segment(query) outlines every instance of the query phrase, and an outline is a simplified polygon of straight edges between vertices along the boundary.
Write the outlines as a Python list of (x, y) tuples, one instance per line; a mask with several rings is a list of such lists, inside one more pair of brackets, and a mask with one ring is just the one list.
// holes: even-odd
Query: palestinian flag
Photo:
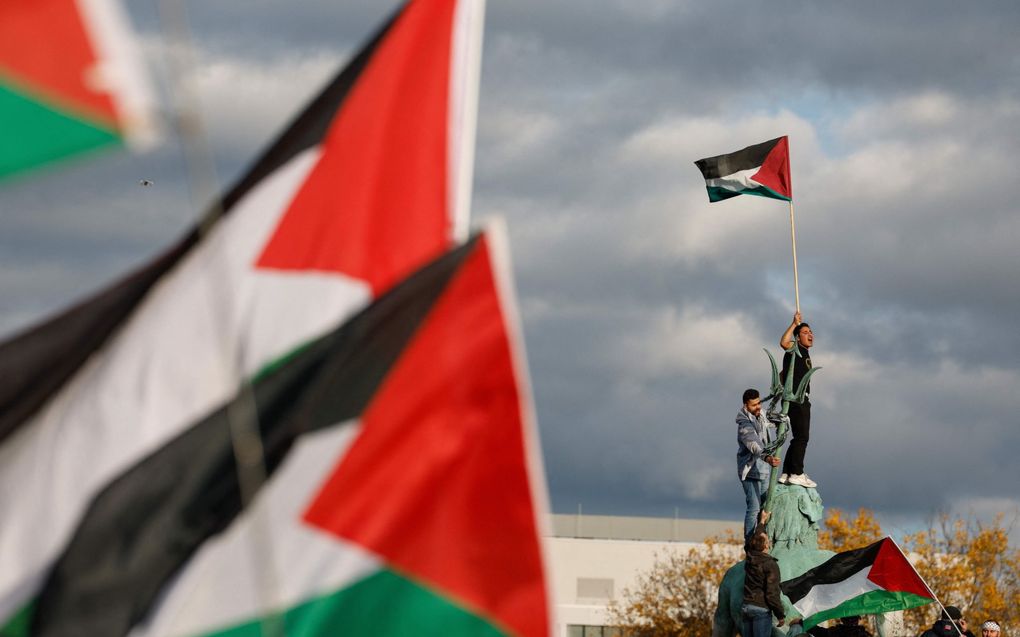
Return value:
[(919, 575), (891, 538), (886, 538), (863, 548), (839, 553), (822, 564), (797, 577), (782, 583), (782, 591), (804, 618), (805, 630), (825, 620), (854, 615), (885, 613), (924, 605), (936, 601)]
[(454, 132), (452, 122), (463, 122), (466, 83), (453, 69), (466, 73), (471, 68), (462, 58), (481, 33), (472, 26), (481, 17), (476, 4), (462, 0), (415, 0), (399, 11), (223, 198), (222, 214), (212, 215), (171, 249), (116, 284), (0, 346), (0, 520), (0, 628), (27, 609), (95, 496), (131, 467), (188, 430), (230, 399), (240, 386), (332, 330), (410, 273), (449, 248), (458, 211), (453, 207), (469, 169), (460, 165), (467, 131)]
[(697, 160), (695, 163), (705, 178), (710, 202), (715, 202), (744, 194), (755, 195), (788, 201), (792, 200), (792, 184), (789, 163), (789, 153), (788, 138), (784, 136), (769, 141), (747, 147), (733, 153)]
[(0, 178), (83, 151), (121, 143), (143, 148), (154, 141), (154, 98), (128, 23), (117, 0), (8, 0), (0, 3), (0, 141)]
[[(517, 338), (505, 316), (510, 302), (506, 264), (494, 257), (503, 241), (499, 235), (478, 238), (432, 263), (391, 290), (355, 318), (258, 377), (251, 386), (124, 471), (95, 496), (45, 582), (30, 625), (32, 635), (210, 635), (235, 637), (261, 634), (387, 636), (549, 636), (550, 620), (538, 527), (540, 471)], [(257, 420), (268, 478), (249, 507), (243, 506), (229, 419)]]

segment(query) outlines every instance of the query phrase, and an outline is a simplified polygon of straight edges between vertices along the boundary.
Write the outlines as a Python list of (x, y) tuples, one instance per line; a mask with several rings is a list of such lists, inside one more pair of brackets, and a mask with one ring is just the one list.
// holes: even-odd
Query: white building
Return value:
[(738, 537), (742, 531), (742, 522), (728, 521), (555, 514), (552, 518), (552, 537), (547, 539), (553, 594), (556, 604), (556, 637), (612, 637), (606, 626), (605, 610), (610, 598), (619, 597), (624, 588), (633, 588), (638, 575), (653, 567), (656, 555), (668, 552), (683, 552), (700, 545), (709, 537), (722, 535), (729, 531)]

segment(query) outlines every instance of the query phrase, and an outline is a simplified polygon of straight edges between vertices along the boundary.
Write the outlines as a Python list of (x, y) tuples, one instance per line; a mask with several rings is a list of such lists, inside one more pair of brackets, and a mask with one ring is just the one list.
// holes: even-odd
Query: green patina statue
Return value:
[[(816, 489), (789, 484), (778, 484), (779, 467), (772, 467), (764, 510), (770, 513), (766, 526), (772, 545), (771, 555), (778, 560), (782, 580), (791, 579), (826, 561), (834, 553), (818, 548), (818, 536), (824, 508)], [(778, 424), (778, 434), (776, 440), (766, 447), (765, 454), (777, 456), (785, 440), (790, 421), (786, 415), (791, 402), (801, 403), (811, 376), (818, 368), (809, 369), (795, 391), (792, 385), (792, 373), (782, 384), (775, 359), (766, 349), (772, 368), (771, 402), (767, 412), (769, 419)], [(732, 637), (740, 632), (744, 577), (744, 562), (740, 561), (727, 571), (719, 587), (718, 604), (713, 623), (713, 637)], [(795, 620), (799, 615), (784, 594), (783, 603), (787, 618)], [(773, 627), (773, 637), (784, 637), (784, 630)]]

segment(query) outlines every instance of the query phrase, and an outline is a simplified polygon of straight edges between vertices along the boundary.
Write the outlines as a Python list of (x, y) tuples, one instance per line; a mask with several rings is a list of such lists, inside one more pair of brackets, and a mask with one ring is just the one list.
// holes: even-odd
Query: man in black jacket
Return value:
[(763, 512), (761, 522), (752, 533), (746, 547), (744, 594), (742, 603), (743, 637), (770, 637), (772, 633), (772, 614), (776, 616), (778, 626), (784, 626), (785, 616), (781, 600), (780, 573), (777, 560), (769, 555), (770, 543), (768, 536), (764, 529), (764, 524), (768, 516)]
[(954, 606), (946, 606), (943, 611), (939, 619), (935, 621), (932, 627), (923, 633), (921, 637), (962, 637), (975, 637), (967, 628), (965, 620), (960, 609)]

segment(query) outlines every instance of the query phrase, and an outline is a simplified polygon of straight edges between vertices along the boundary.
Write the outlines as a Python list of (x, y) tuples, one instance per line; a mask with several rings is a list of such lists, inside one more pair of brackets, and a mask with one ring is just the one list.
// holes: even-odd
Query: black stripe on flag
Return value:
[(790, 600), (794, 604), (805, 597), (815, 585), (832, 584), (846, 580), (860, 571), (873, 565), (884, 539), (862, 548), (838, 553), (825, 562), (797, 577), (781, 583), (781, 590)]
[(268, 474), (279, 467), (299, 435), (352, 420), (360, 415), (453, 276), (480, 243), (477, 238), (417, 271), (336, 331), (316, 341), (255, 381), (248, 396), (239, 396), (118, 477), (94, 498), (66, 549), (50, 573), (34, 608), (31, 633), (35, 637), (91, 635), (124, 635), (150, 611), (162, 588), (208, 538), (228, 527), (241, 511), (242, 504), (227, 414), (251, 418), (252, 397), (255, 401)]
[(766, 158), (782, 137), (749, 146), (736, 152), (697, 160), (695, 164), (700, 170), (706, 180), (720, 178), (744, 170), (748, 170), (762, 166)]
[[(197, 227), (192, 229), (172, 248), (126, 277), (43, 323), (0, 344), (0, 376), (4, 381), (0, 386), (0, 442), (20, 427), (70, 379), (90, 356), (101, 348), (144, 298), (154, 283), (178, 264), (199, 242), (201, 235)], [(224, 196), (220, 205), (208, 211), (201, 226), (206, 228), (223, 216), (262, 180), (299, 154), (321, 141), (350, 90), (354, 86), (371, 57), (400, 14), (401, 7), (369, 42), (272, 144)]]

